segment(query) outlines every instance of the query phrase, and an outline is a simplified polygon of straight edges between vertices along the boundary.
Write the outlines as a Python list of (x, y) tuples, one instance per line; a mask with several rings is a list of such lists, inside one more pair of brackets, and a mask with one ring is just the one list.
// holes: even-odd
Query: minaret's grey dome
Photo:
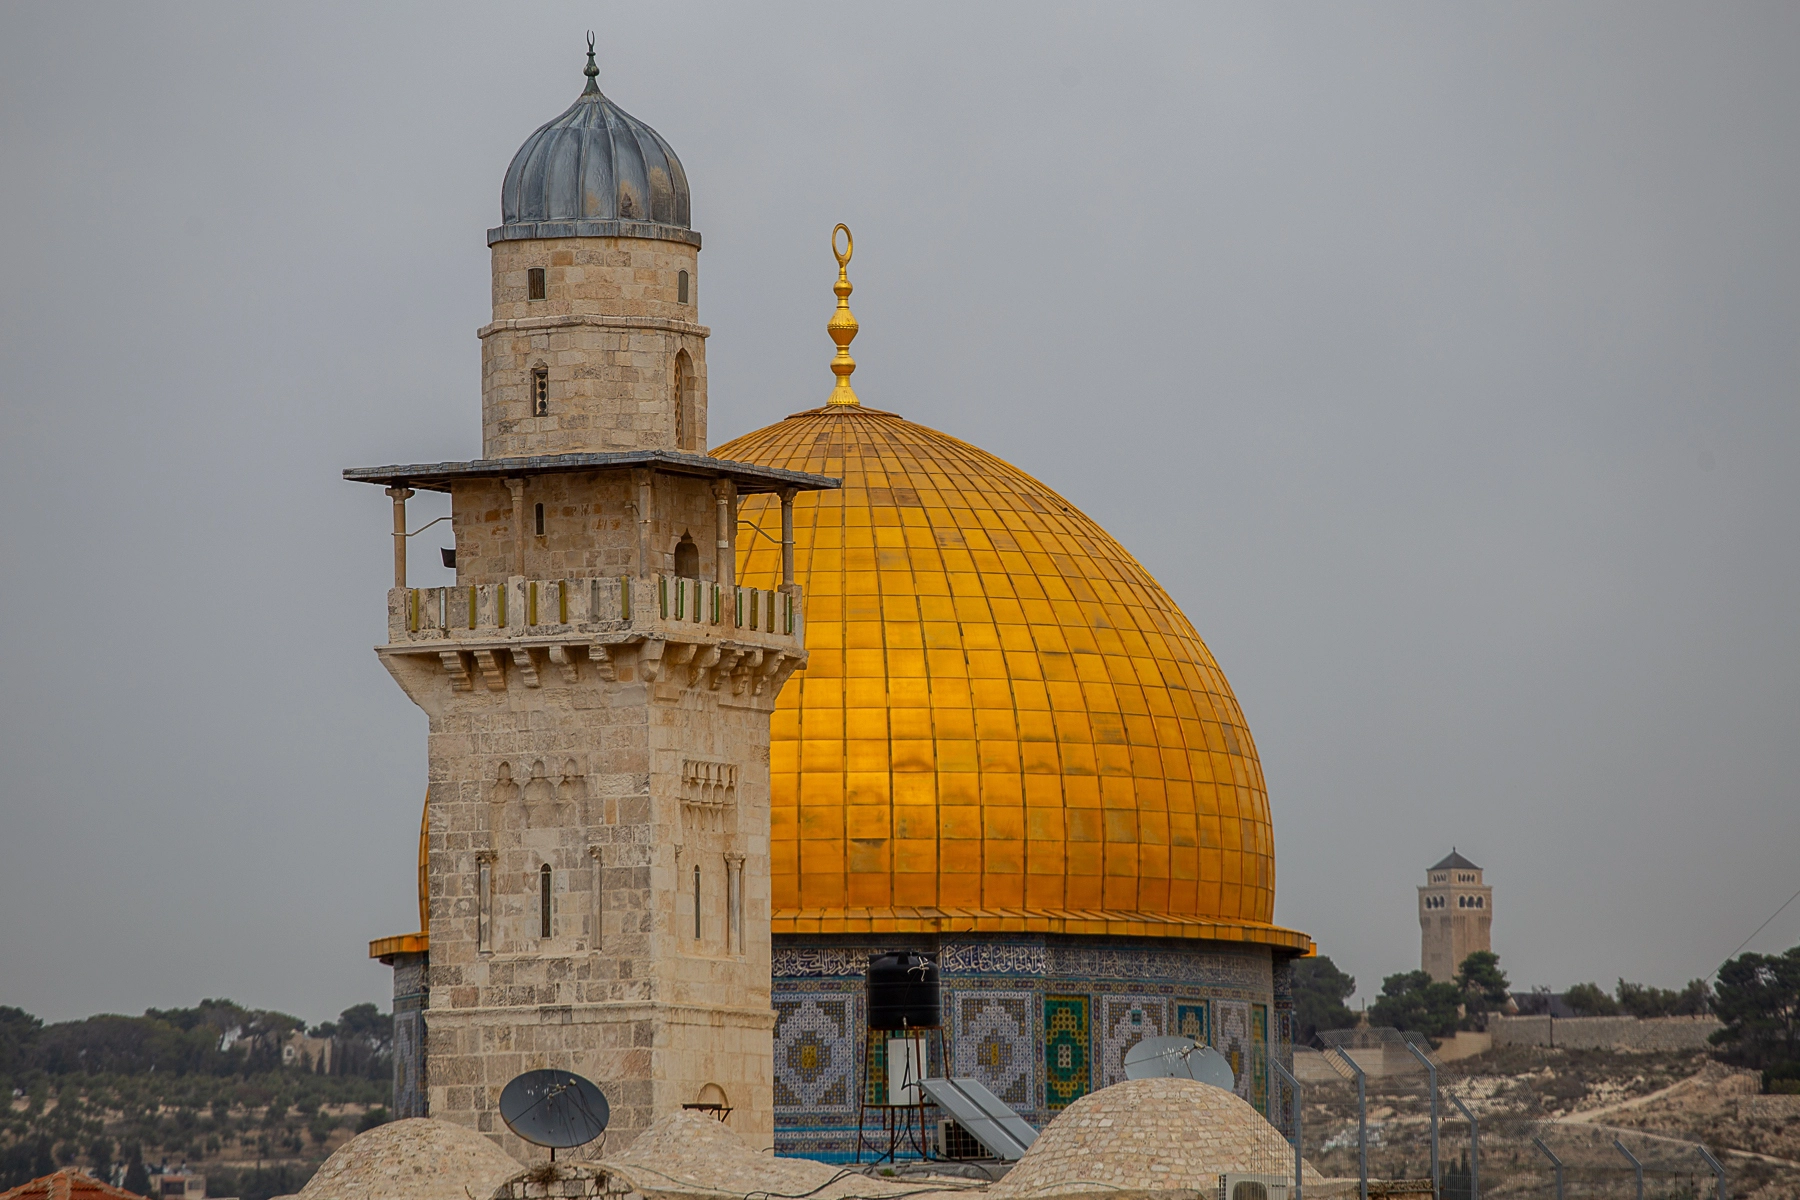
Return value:
[(586, 90), (564, 113), (536, 130), (517, 151), (507, 171), (502, 190), (502, 226), (489, 231), (488, 244), (503, 240), (576, 236), (624, 236), (662, 238), (699, 244), (699, 236), (691, 231), (688, 183), (676, 153), (657, 132), (613, 103), (597, 88), (597, 70), (590, 47)]

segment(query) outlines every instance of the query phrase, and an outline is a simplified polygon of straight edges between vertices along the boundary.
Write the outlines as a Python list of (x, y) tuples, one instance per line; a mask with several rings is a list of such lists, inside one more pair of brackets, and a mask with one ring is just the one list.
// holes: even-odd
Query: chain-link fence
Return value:
[[(1545, 1114), (1518, 1106), (1488, 1079), (1450, 1073), (1435, 1057), (1428, 1037), (1389, 1029), (1361, 1028), (1322, 1034), (1316, 1047), (1296, 1049), (1291, 1072), (1277, 1063), (1271, 1069), (1270, 1118), (1317, 1174), (1296, 1175), (1298, 1163), (1283, 1164), (1280, 1180), (1296, 1179), (1319, 1200), (1331, 1197), (1433, 1196), (1446, 1200), (1494, 1200), (1530, 1196), (1556, 1200), (1728, 1200), (1726, 1175), (1718, 1160), (1698, 1142), (1584, 1122), (1580, 1115)], [(1264, 1200), (1228, 1195), (1224, 1200)]]

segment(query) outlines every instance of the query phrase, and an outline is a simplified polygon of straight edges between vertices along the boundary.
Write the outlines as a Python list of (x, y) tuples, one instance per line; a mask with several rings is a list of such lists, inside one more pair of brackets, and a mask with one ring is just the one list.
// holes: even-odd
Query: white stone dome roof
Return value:
[(520, 1170), (520, 1164), (483, 1135), (465, 1127), (426, 1118), (408, 1118), (387, 1123), (352, 1138), (331, 1155), (297, 1195), (300, 1200), (469, 1200), (469, 1196), (488, 1198), (503, 1181)]
[[(1085, 1192), (1215, 1190), (1222, 1174), (1290, 1175), (1293, 1167), (1293, 1148), (1261, 1114), (1234, 1093), (1187, 1079), (1157, 1078), (1122, 1082), (1078, 1098), (1047, 1126), (1014, 1168), (987, 1192), (991, 1200), (1010, 1200)], [(1305, 1170), (1308, 1189), (1321, 1179), (1310, 1166)]]

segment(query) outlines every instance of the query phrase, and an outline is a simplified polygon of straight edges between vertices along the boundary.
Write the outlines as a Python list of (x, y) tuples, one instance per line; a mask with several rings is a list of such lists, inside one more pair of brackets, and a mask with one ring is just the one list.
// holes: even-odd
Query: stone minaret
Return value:
[[(489, 1133), (519, 1158), (545, 1157), (506, 1132), (496, 1106), (503, 1086), (521, 1071), (554, 1065), (592, 1078), (613, 1104), (606, 1149), (619, 1150), (653, 1119), (685, 1104), (718, 1105), (753, 1146), (772, 1143), (769, 839), (769, 717), (784, 679), (804, 661), (802, 598), (790, 579), (776, 592), (737, 588), (732, 577), (739, 497), (835, 486), (835, 480), (708, 458), (705, 327), (697, 323), (699, 235), (689, 228), (687, 181), (668, 143), (601, 94), (590, 45), (586, 92), (521, 147), (505, 177), (502, 225), (492, 230), (493, 321), (483, 328), (483, 457), (475, 461), (349, 470), (347, 478), (385, 485), (394, 502), (395, 572), (381, 661), (429, 719), (428, 933), (375, 944), (422, 1015), (425, 1050), (408, 1107)], [(419, 487), (451, 494), (456, 585), (411, 589), (405, 578), (405, 502)]]
[(1439, 982), (1451, 981), (1468, 954), (1491, 949), (1492, 888), (1483, 884), (1482, 869), (1454, 851), (1428, 870), (1428, 884), (1419, 887), (1419, 916), (1422, 933), (1422, 969)]

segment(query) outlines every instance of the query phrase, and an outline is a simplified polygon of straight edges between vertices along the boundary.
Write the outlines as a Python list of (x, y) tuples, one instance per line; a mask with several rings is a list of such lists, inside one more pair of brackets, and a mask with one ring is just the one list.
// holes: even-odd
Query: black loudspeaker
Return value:
[(871, 956), (867, 973), (868, 1025), (871, 1030), (894, 1030), (914, 1028), (938, 1028), (942, 1025), (939, 968), (934, 960), (916, 952), (900, 951)]

